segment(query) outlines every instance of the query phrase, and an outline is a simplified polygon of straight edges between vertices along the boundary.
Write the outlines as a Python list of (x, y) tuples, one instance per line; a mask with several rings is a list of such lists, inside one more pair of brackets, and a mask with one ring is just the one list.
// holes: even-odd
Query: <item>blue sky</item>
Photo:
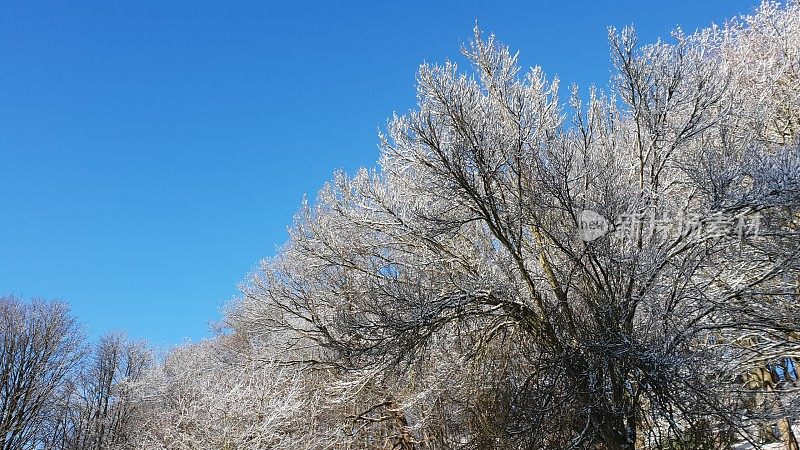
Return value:
[(415, 105), (414, 73), (421, 61), (438, 62), (459, 56), (459, 45), (469, 39), (475, 20), (519, 51), (523, 66), (541, 65), (548, 75), (558, 74), (563, 84), (604, 85), (610, 76), (606, 26), (636, 25), (642, 42), (650, 42), (679, 24), (687, 31), (754, 9), (755, 1), (595, 2), (512, 2), (495, 5), (475, 1), (429, 2), (156, 2), (0, 2), (0, 294), (66, 299), (93, 337), (104, 331), (127, 330), (132, 337), (165, 346), (208, 336), (208, 321), (218, 319), (222, 305), (237, 295), (236, 286), (260, 259), (274, 255), (305, 192), (312, 197), (334, 170), (373, 166), (378, 156), (376, 133), (394, 111), (402, 113)]

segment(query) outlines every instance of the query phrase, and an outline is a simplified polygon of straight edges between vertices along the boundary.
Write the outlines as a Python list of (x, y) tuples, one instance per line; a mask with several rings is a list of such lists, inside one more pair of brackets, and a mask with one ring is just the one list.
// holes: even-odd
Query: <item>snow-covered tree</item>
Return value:
[(65, 397), (66, 386), (76, 367), (82, 354), (80, 330), (65, 303), (39, 300), (24, 301), (14, 297), (0, 297), (0, 450), (22, 450), (40, 448), (54, 448), (50, 445), (61, 436), (57, 412)]
[(79, 450), (132, 449), (132, 435), (137, 405), (133, 400), (135, 396), (128, 388), (139, 380), (154, 363), (152, 352), (143, 342), (129, 342), (125, 335), (120, 333), (111, 333), (101, 337), (98, 343), (90, 347), (81, 364), (80, 369), (69, 381), (66, 395), (60, 409), (60, 426), (63, 432), (49, 447), (54, 450)]
[(521, 75), (516, 54), (478, 31), (463, 52), (473, 70), (464, 73), (455, 63), (421, 66), (417, 78), (418, 107), (412, 112), (392, 118), (383, 137), (379, 170), (363, 170), (351, 178), (341, 173), (321, 191), (315, 205), (304, 205), (283, 251), (254, 274), (229, 318), (232, 327), (256, 340), (287, 339), (288, 359), (327, 368), (345, 396), (362, 395), (365, 408), (352, 419), (364, 426), (394, 424), (387, 439), (397, 447), (596, 448), (685, 445), (708, 429), (717, 445), (746, 434), (752, 423), (785, 418), (790, 402), (769, 410), (749, 407), (752, 394), (736, 378), (771, 361), (798, 355), (800, 305), (798, 301), (800, 176), (798, 145), (800, 6), (765, 3), (752, 16), (687, 35), (678, 29), (669, 41), (639, 47), (632, 29), (610, 32), (612, 59), (617, 71), (607, 92), (592, 89), (584, 97), (575, 89), (564, 104), (557, 79), (548, 79), (539, 67)]
[(186, 449), (300, 449), (325, 448), (320, 440), (326, 437), (321, 429), (320, 436), (315, 435), (314, 405), (320, 394), (308, 388), (308, 382), (296, 368), (280, 366), (268, 361), (256, 360), (240, 345), (230, 346), (233, 337), (223, 337), (216, 340), (180, 346), (169, 353), (163, 365), (155, 368), (131, 385), (129, 391), (137, 407), (136, 424), (136, 448), (181, 450)]

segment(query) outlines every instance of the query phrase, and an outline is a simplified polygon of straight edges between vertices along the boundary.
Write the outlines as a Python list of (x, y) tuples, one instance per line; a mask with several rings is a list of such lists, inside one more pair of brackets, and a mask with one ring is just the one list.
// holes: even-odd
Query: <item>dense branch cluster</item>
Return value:
[[(515, 53), (479, 31), (463, 52), (472, 69), (465, 72), (454, 63), (421, 66), (417, 78), (418, 108), (390, 120), (381, 142), (380, 168), (338, 175), (322, 189), (315, 203), (303, 205), (286, 245), (242, 285), (243, 296), (227, 308), (223, 332), (214, 341), (177, 348), (159, 365), (135, 364), (115, 405), (130, 405), (125, 442), (131, 448), (198, 449), (361, 449), (543, 449), (730, 448), (737, 441), (756, 446), (778, 437), (788, 450), (799, 448), (791, 428), (800, 406), (796, 363), (800, 358), (800, 4), (763, 3), (752, 15), (689, 34), (676, 29), (670, 40), (640, 47), (632, 29), (609, 31), (614, 75), (607, 91), (572, 89), (568, 96), (539, 67), (522, 74)], [(91, 377), (105, 380), (101, 363)]]

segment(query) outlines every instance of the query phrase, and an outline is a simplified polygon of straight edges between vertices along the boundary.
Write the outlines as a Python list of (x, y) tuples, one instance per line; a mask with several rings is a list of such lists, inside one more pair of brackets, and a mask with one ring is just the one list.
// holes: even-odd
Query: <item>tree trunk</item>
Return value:
[(636, 450), (635, 433), (632, 437), (626, 426), (625, 417), (621, 414), (614, 416), (608, 415), (598, 418), (603, 439), (603, 448), (610, 450)]
[(784, 445), (785, 450), (800, 450), (800, 446), (798, 446), (798, 442), (795, 436), (791, 426), (791, 422), (789, 418), (781, 418), (777, 424), (781, 434), (781, 439)]

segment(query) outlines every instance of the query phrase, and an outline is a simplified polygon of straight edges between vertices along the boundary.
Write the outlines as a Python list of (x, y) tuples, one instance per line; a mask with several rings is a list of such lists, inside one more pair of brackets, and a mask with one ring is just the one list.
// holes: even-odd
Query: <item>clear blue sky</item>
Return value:
[(207, 336), (208, 321), (219, 317), (221, 305), (236, 295), (236, 286), (261, 259), (274, 254), (305, 192), (312, 197), (334, 170), (373, 166), (378, 156), (376, 133), (394, 111), (403, 112), (414, 106), (414, 72), (421, 61), (438, 62), (458, 57), (459, 45), (470, 37), (474, 21), (520, 52), (523, 66), (539, 65), (566, 83), (605, 85), (610, 71), (605, 27), (635, 24), (644, 43), (665, 35), (678, 23), (688, 31), (754, 8), (755, 1), (693, 1), (665, 2), (519, 2), (490, 6), (489, 2), (453, 1), (448, 3), (412, 2), (160, 2), (4, 1), (0, 7), (0, 294), (66, 299), (92, 335), (118, 328), (162, 346)]

